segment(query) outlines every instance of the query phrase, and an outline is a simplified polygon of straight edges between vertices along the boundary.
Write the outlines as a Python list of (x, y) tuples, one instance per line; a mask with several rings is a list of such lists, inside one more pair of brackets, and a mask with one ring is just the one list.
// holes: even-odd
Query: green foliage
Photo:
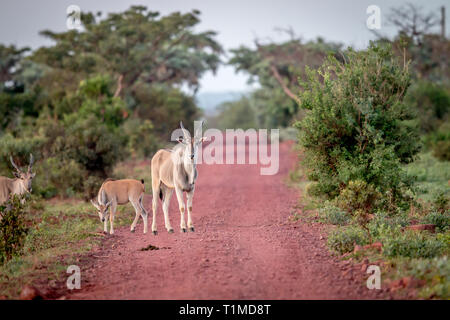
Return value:
[(201, 115), (199, 110), (196, 105), (193, 97), (185, 94), (179, 88), (172, 88), (165, 85), (153, 85), (151, 86), (142, 84), (135, 88), (134, 112), (137, 117), (144, 120), (149, 120), (153, 126), (154, 130), (154, 134), (166, 141), (170, 138), (170, 133), (179, 126), (180, 119), (188, 126)]
[(450, 162), (446, 161), (440, 161), (433, 156), (429, 151), (428, 153), (421, 153), (418, 159), (412, 163), (405, 166), (408, 175), (416, 176), (417, 180), (417, 192), (416, 197), (420, 199), (431, 203), (435, 201), (438, 196), (443, 193), (448, 198), (450, 195), (450, 191), (448, 187), (448, 182), (450, 179)]
[(256, 113), (252, 104), (252, 100), (246, 97), (244, 97), (239, 100), (232, 102), (226, 102), (219, 106), (218, 109), (220, 115), (217, 120), (218, 128), (222, 129), (233, 128), (238, 128), (246, 130), (252, 128), (257, 128)]
[(368, 243), (368, 239), (365, 232), (360, 228), (353, 226), (349, 226), (345, 227), (341, 227), (334, 230), (328, 235), (327, 245), (335, 252), (342, 254), (353, 251), (355, 244), (360, 245), (364, 245)]
[(367, 184), (365, 181), (357, 180), (355, 181), (349, 181), (347, 186), (343, 189), (341, 191), (339, 195), (336, 199), (336, 203), (337, 203), (339, 207), (345, 210), (350, 214), (356, 211), (361, 210), (368, 213), (372, 212), (373, 207), (376, 206), (376, 202), (380, 197), (380, 193), (376, 191), (373, 185)]
[(447, 192), (443, 191), (440, 192), (436, 194), (433, 200), (433, 207), (437, 212), (442, 213), (448, 212), (450, 210), (449, 206), (450, 202), (450, 195), (447, 189)]
[(19, 254), (23, 246), (25, 237), (28, 231), (28, 229), (25, 224), (23, 209), (23, 206), (21, 202), (22, 198), (17, 196), (14, 196), (6, 202), (0, 205), (0, 264), (2, 264), (9, 260), (14, 256)]
[(368, 50), (359, 52), (349, 50), (347, 63), (342, 64), (331, 56), (318, 71), (308, 71), (308, 82), (301, 82), (305, 90), (300, 96), (302, 107), (308, 110), (304, 119), (296, 124), (300, 134), (300, 143), (305, 151), (305, 163), (309, 170), (309, 179), (316, 181), (315, 192), (331, 199), (339, 195), (340, 191), (352, 181), (362, 180), (384, 196), (390, 192), (395, 203), (402, 200), (407, 189), (411, 186), (412, 180), (402, 169), (401, 164), (411, 162), (420, 148), (417, 132), (408, 120), (412, 119), (409, 109), (402, 101), (409, 84), (408, 71), (397, 64), (389, 47), (376, 47), (372, 45)]
[(125, 138), (116, 132), (112, 132), (94, 116), (90, 116), (87, 118), (78, 120), (67, 127), (64, 139), (57, 139), (54, 147), (56, 152), (67, 158), (75, 160), (90, 172), (99, 174), (105, 176), (112, 170), (113, 165), (126, 157), (124, 146), (126, 142)]
[(433, 149), (434, 149), (434, 151), (433, 155), (437, 158), (443, 161), (450, 161), (450, 139), (446, 141), (438, 141), (435, 145)]
[(154, 126), (150, 120), (142, 120), (137, 118), (135, 119), (130, 119), (125, 122), (123, 126), (123, 130), (124, 134), (128, 137), (128, 148), (131, 153), (134, 157), (138, 157), (142, 158), (151, 157), (155, 153), (159, 146), (159, 144), (154, 134)]
[(432, 259), (420, 259), (414, 260), (409, 263), (409, 268), (408, 273), (416, 279), (424, 280), (430, 284), (420, 291), (420, 296), (426, 299), (433, 298), (448, 299), (450, 296), (450, 263), (448, 260), (448, 256), (443, 256), (441, 257), (436, 257)]
[(83, 180), (86, 178), (87, 174), (81, 165), (72, 159), (64, 160), (57, 156), (53, 156), (45, 159), (36, 167), (36, 179), (35, 177), (33, 192), (47, 199), (58, 195), (64, 197), (72, 197), (79, 193), (83, 192)]
[(172, 85), (186, 83), (189, 87), (198, 88), (198, 78), (208, 70), (215, 71), (220, 61), (219, 56), (222, 52), (222, 48), (214, 39), (216, 33), (213, 31), (195, 32), (195, 27), (200, 21), (199, 17), (200, 12), (195, 10), (191, 12), (183, 14), (175, 12), (165, 16), (160, 16), (159, 12), (149, 11), (145, 6), (132, 6), (126, 11), (119, 13), (112, 13), (103, 18), (92, 13), (82, 13), (82, 20), (84, 30), (80, 32), (69, 31), (60, 33), (45, 30), (40, 33), (56, 42), (53, 46), (39, 48), (33, 55), (33, 60), (67, 72), (87, 74), (108, 72), (116, 79), (120, 79), (126, 94), (133, 95), (133, 85), (139, 82), (150, 84), (157, 83), (165, 83)]
[(422, 220), (423, 223), (430, 224), (434, 224), (436, 227), (436, 231), (439, 232), (444, 232), (448, 230), (450, 226), (450, 211), (445, 211), (447, 212), (432, 212), (425, 216)]
[(432, 258), (443, 254), (447, 246), (441, 239), (426, 234), (421, 232), (405, 230), (405, 231), (387, 236), (382, 237), (383, 249), (383, 254), (388, 257), (397, 257), (399, 256), (413, 258)]
[(323, 220), (324, 222), (329, 223), (335, 225), (347, 225), (350, 221), (351, 220), (351, 216), (345, 211), (329, 203), (326, 203), (325, 206), (319, 209), (319, 215)]
[[(256, 127), (268, 128), (287, 127), (292, 125), (293, 119), (301, 116), (297, 102), (286, 94), (286, 91), (297, 93), (298, 89), (298, 77), (305, 79), (305, 67), (315, 68), (319, 67), (329, 53), (335, 54), (336, 58), (341, 56), (337, 53), (342, 46), (337, 43), (326, 42), (321, 38), (304, 43), (299, 38), (292, 38), (291, 40), (280, 43), (272, 43), (262, 44), (257, 41), (257, 48), (253, 49), (243, 46), (231, 50), (233, 56), (228, 62), (239, 71), (246, 72), (250, 77), (249, 82), (251, 83), (257, 80), (261, 88), (254, 91), (247, 97), (234, 104), (239, 110), (250, 109), (247, 105), (251, 107), (256, 118), (251, 117), (251, 121), (256, 121)], [(220, 112), (219, 119), (228, 115), (224, 112)], [(250, 116), (245, 116), (248, 121)]]
[(443, 123), (449, 120), (450, 106), (450, 90), (443, 85), (425, 81), (419, 81), (410, 87), (405, 97), (405, 103), (416, 112), (420, 124), (420, 128), (423, 133), (428, 133), (434, 131)]

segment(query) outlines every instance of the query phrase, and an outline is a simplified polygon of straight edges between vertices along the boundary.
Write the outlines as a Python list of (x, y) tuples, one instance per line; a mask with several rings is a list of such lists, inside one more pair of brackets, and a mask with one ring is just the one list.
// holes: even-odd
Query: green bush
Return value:
[(300, 95), (301, 107), (308, 110), (304, 119), (295, 125), (299, 129), (300, 143), (305, 151), (305, 163), (309, 170), (309, 179), (316, 182), (314, 190), (316, 194), (321, 194), (330, 199), (337, 197), (342, 189), (346, 187), (350, 181), (363, 181), (385, 196), (389, 190), (393, 203), (403, 202), (405, 192), (412, 185), (413, 179), (404, 172), (401, 164), (411, 162), (420, 148), (420, 141), (417, 128), (411, 121), (413, 117), (407, 105), (402, 101), (410, 82), (407, 68), (399, 66), (389, 47), (377, 47), (372, 45), (365, 51), (356, 52), (348, 50), (345, 65), (330, 57), (318, 71), (307, 70), (309, 80), (301, 83), (305, 90)]
[(131, 154), (136, 157), (143, 158), (152, 156), (158, 148), (159, 144), (154, 134), (154, 127), (150, 120), (132, 119), (128, 119), (123, 125), (123, 133), (127, 136), (128, 140), (128, 148)]
[(95, 174), (105, 177), (110, 173), (114, 165), (119, 161), (126, 158), (126, 138), (118, 131), (112, 131), (95, 117), (92, 115), (84, 119), (79, 119), (73, 123), (67, 123), (65, 137), (61, 137), (55, 141), (54, 147), (56, 152), (64, 158), (73, 159), (91, 174)]
[(351, 219), (350, 215), (348, 213), (333, 205), (328, 203), (324, 207), (319, 209), (319, 214), (323, 221), (334, 225), (340, 225), (340, 226), (348, 224)]
[(429, 285), (424, 287), (419, 294), (425, 299), (431, 298), (450, 299), (450, 263), (447, 256), (443, 256), (441, 257), (436, 257), (432, 259), (422, 259), (414, 260), (409, 263), (409, 274), (416, 279), (426, 280)]
[(434, 224), (436, 227), (436, 231), (441, 232), (445, 232), (450, 226), (450, 213), (449, 211), (441, 213), (442, 212), (434, 212), (430, 213), (423, 218), (422, 222), (428, 224)]
[(431, 258), (443, 254), (446, 248), (446, 244), (439, 238), (415, 231), (406, 230), (402, 232), (383, 237), (382, 244), (383, 242), (383, 254), (388, 257), (397, 257), (399, 256), (413, 258)]
[(89, 175), (85, 180), (83, 184), (83, 190), (82, 194), (85, 201), (89, 200), (94, 198), (98, 194), (98, 190), (99, 190), (102, 184), (105, 179), (102, 178), (94, 175)]
[(368, 239), (364, 230), (354, 226), (350, 226), (346, 227), (341, 227), (337, 229), (332, 231), (328, 236), (327, 244), (333, 251), (342, 254), (353, 251), (355, 244), (359, 245), (363, 245), (368, 243)]
[(56, 157), (49, 157), (40, 162), (36, 168), (37, 172), (36, 178), (34, 183), (35, 187), (33, 188), (35, 193), (40, 195), (45, 198), (50, 198), (58, 195), (64, 197), (73, 197), (75, 194), (83, 191), (83, 180), (88, 176), (88, 172), (78, 163), (74, 160), (68, 159), (67, 160)]
[(448, 119), (448, 115), (450, 111), (450, 93), (449, 89), (442, 85), (436, 83), (424, 81), (419, 81), (410, 87), (405, 97), (405, 103), (413, 109), (418, 116), (421, 131), (424, 133), (435, 131), (440, 125)]
[(343, 189), (341, 191), (339, 195), (336, 199), (336, 203), (337, 203), (339, 207), (351, 214), (359, 210), (364, 211), (362, 212), (370, 213), (375, 205), (376, 205), (376, 201), (380, 198), (380, 193), (376, 191), (372, 185), (368, 184), (365, 181), (358, 180), (354, 181), (349, 181), (347, 186)]
[(439, 141), (434, 145), (433, 150), (433, 155), (437, 158), (442, 161), (450, 161), (450, 140), (445, 140), (447, 141)]
[(12, 198), (0, 206), (0, 264), (2, 264), (9, 260), (14, 256), (19, 254), (21, 252), (28, 229), (25, 224), (25, 221), (23, 215), (23, 206), (21, 202), (22, 198), (18, 196), (13, 196)]
[(448, 190), (443, 191), (443, 190), (434, 194), (436, 195), (434, 196), (432, 205), (435, 210), (441, 213), (447, 212), (450, 208), (449, 207), (449, 201), (450, 203), (449, 197)]

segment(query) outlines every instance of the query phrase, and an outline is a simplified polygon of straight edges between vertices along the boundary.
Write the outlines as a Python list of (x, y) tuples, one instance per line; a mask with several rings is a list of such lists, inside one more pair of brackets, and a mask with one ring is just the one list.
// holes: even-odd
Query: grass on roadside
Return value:
[[(407, 173), (418, 177), (418, 192), (415, 197), (419, 203), (419, 208), (412, 207), (410, 211), (391, 215), (380, 212), (374, 214), (368, 226), (372, 237), (372, 242), (382, 242), (383, 248), (381, 252), (374, 250), (365, 250), (354, 253), (355, 245), (363, 246), (370, 243), (366, 230), (352, 223), (352, 217), (329, 202), (316, 200), (308, 195), (307, 191), (310, 183), (306, 177), (304, 170), (300, 165), (290, 174), (289, 184), (298, 187), (302, 192), (302, 203), (297, 206), (303, 210), (297, 210), (293, 216), (293, 220), (301, 219), (308, 222), (317, 222), (325, 224), (329, 232), (327, 242), (331, 251), (345, 259), (354, 258), (353, 261), (361, 261), (365, 258), (382, 265), (382, 277), (384, 285), (390, 286), (400, 279), (412, 280), (408, 286), (403, 283), (399, 288), (394, 288), (398, 294), (406, 294), (405, 286), (414, 291), (414, 297), (446, 299), (450, 299), (450, 265), (447, 260), (450, 253), (450, 215), (447, 202), (446, 209), (442, 210), (443, 198), (446, 202), (450, 194), (448, 185), (450, 178), (450, 162), (440, 162), (429, 153), (424, 153), (417, 161), (406, 166)], [(431, 233), (427, 231), (414, 231), (405, 229), (409, 224), (427, 223), (436, 225), (436, 233)]]
[[(37, 280), (44, 282), (57, 281), (65, 272), (68, 266), (72, 264), (77, 264), (76, 260), (78, 256), (92, 249), (102, 237), (103, 228), (95, 209), (91, 204), (80, 200), (59, 200), (53, 199), (49, 201), (32, 200), (25, 212), (27, 223), (30, 229), (26, 237), (22, 253), (0, 266), (0, 296), (9, 299), (18, 298), (22, 287), (27, 284), (31, 284)], [(131, 205), (118, 207), (114, 226), (130, 225), (134, 217), (134, 211)]]

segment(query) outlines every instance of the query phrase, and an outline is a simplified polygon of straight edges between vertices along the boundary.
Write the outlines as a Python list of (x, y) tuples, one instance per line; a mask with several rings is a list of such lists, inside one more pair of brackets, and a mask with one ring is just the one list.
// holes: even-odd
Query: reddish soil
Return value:
[[(388, 297), (386, 291), (367, 290), (364, 278), (365, 274), (361, 267), (343, 263), (327, 251), (325, 239), (318, 228), (299, 221), (291, 223), (290, 219), (300, 198), (298, 190), (286, 186), (285, 179), (297, 160), (291, 149), (293, 143), (282, 143), (280, 147), (280, 169), (277, 175), (261, 176), (258, 165), (199, 165), (199, 177), (196, 184), (193, 217), (195, 232), (181, 233), (178, 226), (180, 217), (176, 197), (172, 197), (170, 208), (171, 223), (175, 230), (175, 234), (169, 234), (165, 231), (161, 204), (158, 209), (157, 219), (159, 235), (155, 236), (151, 233), (144, 235), (141, 220), (134, 234), (129, 231), (129, 227), (117, 228), (114, 235), (107, 235), (99, 249), (90, 254), (91, 258), (80, 266), (82, 271), (82, 288), (66, 297), (70, 299), (376, 299)], [(147, 196), (145, 203), (151, 214), (151, 197)], [(140, 251), (150, 244), (160, 249), (156, 250)], [(149, 232), (151, 223), (149, 216)]]

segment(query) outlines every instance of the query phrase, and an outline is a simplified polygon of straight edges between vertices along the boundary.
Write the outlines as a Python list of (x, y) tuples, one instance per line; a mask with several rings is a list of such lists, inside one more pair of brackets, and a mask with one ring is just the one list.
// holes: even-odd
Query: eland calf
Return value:
[(91, 203), (97, 208), (100, 220), (104, 223), (104, 232), (107, 233), (107, 221), (108, 209), (110, 209), (109, 217), (110, 219), (110, 234), (114, 234), (114, 228), (113, 226), (115, 214), (117, 209), (117, 205), (125, 205), (130, 201), (135, 210), (136, 215), (131, 227), (131, 232), (134, 232), (140, 214), (144, 223), (144, 234), (147, 233), (147, 220), (148, 214), (144, 207), (143, 202), (144, 193), (145, 189), (144, 184), (144, 180), (138, 181), (139, 180), (129, 179), (117, 180), (107, 179), (102, 185), (100, 189), (96, 200), (91, 200)]
[(32, 181), (36, 174), (32, 172), (32, 168), (34, 161), (33, 155), (30, 153), (30, 160), (27, 172), (23, 172), (15, 163), (10, 155), (10, 160), (12, 165), (15, 169), (12, 174), (17, 178), (11, 179), (6, 177), (0, 176), (0, 205), (4, 203), (9, 199), (10, 195), (21, 195), (32, 192)]
[(183, 192), (187, 192), (188, 222), (188, 226), (191, 232), (195, 231), (191, 216), (192, 212), (192, 205), (194, 194), (195, 184), (198, 174), (196, 166), (197, 160), (197, 154), (198, 146), (207, 139), (201, 136), (201, 126), (192, 139), (189, 132), (184, 127), (181, 121), (180, 126), (184, 135), (178, 139), (179, 144), (170, 150), (163, 149), (158, 151), (153, 157), (151, 162), (152, 182), (152, 190), (153, 194), (152, 205), (153, 213), (152, 230), (153, 234), (157, 235), (156, 218), (158, 199), (161, 198), (166, 230), (170, 233), (174, 233), (170, 222), (168, 213), (170, 200), (174, 190), (176, 194), (181, 215), (180, 226), (182, 232), (186, 232), (185, 211), (185, 206)]

